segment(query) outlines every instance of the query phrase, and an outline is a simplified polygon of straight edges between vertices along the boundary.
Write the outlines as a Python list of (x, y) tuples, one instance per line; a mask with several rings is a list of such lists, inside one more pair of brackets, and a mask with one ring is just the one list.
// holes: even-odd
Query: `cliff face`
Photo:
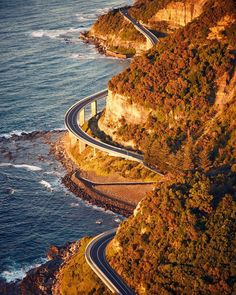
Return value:
[(191, 0), (186, 0), (188, 1), (176, 2), (172, 2), (168, 4), (165, 8), (159, 10), (150, 20), (150, 22), (155, 22), (166, 21), (168, 24), (172, 29), (184, 26), (200, 15), (202, 13), (204, 4), (208, 1), (206, 0), (197, 0), (199, 1)]
[(122, 126), (122, 120), (126, 119), (125, 120), (127, 124), (136, 125), (144, 125), (148, 118), (151, 112), (151, 109), (146, 108), (134, 103), (129, 103), (129, 98), (123, 95), (113, 92), (109, 90), (107, 99), (105, 112), (103, 116), (99, 122), (99, 128), (107, 134), (114, 140), (122, 144), (134, 147), (135, 145), (135, 140), (126, 141), (122, 141), (116, 133), (118, 129)]
[(106, 122), (106, 126), (110, 124), (115, 125), (123, 118), (121, 117), (125, 117), (127, 122), (131, 124), (141, 124), (146, 122), (148, 116), (151, 111), (141, 106), (139, 106), (134, 103), (130, 103), (128, 97), (111, 91), (109, 89), (108, 96), (106, 103), (106, 111), (104, 121)]

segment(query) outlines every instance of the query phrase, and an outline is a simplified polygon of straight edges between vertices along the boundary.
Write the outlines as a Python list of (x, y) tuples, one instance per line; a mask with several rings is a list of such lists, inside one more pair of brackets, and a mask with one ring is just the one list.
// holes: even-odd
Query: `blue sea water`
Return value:
[[(33, 266), (43, 262), (45, 258), (46, 251), (51, 244), (62, 245), (66, 242), (78, 239), (85, 235), (93, 235), (116, 226), (121, 217), (89, 205), (69, 193), (60, 183), (60, 178), (64, 173), (63, 168), (49, 153), (49, 145), (41, 138), (30, 140), (19, 137), (17, 139), (11, 134), (20, 134), (24, 132), (52, 130), (64, 128), (64, 115), (67, 109), (74, 103), (85, 96), (105, 88), (109, 79), (115, 74), (123, 70), (128, 64), (128, 60), (118, 60), (100, 55), (92, 45), (84, 44), (79, 38), (79, 34), (90, 27), (98, 15), (103, 13), (112, 7), (130, 3), (132, 1), (114, 0), (0, 0), (0, 146), (1, 150), (0, 163), (0, 276), (10, 281), (24, 276), (25, 272)], [(103, 224), (96, 224), (96, 219), (103, 219)]]

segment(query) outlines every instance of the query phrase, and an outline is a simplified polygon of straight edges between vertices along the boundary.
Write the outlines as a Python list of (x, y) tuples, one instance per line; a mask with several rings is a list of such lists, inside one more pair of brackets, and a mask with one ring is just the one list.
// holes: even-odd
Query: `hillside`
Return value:
[[(140, 202), (132, 217), (122, 223), (115, 238), (109, 246), (108, 255), (110, 263), (116, 270), (138, 294), (232, 294), (235, 290), (236, 277), (235, 262), (236, 162), (236, 98), (235, 49), (236, 18), (234, 1), (228, 0), (223, 2), (219, 1), (206, 1), (201, 15), (163, 40), (154, 48), (142, 56), (135, 58), (127, 70), (113, 78), (109, 83), (109, 95), (107, 105), (99, 126), (117, 141), (143, 151), (147, 162), (169, 175), (169, 180), (160, 185)], [(118, 108), (112, 110), (113, 103)]]
[[(128, 12), (132, 17), (140, 22), (150, 29), (160, 38), (164, 37), (167, 35), (184, 26), (200, 15), (204, 9), (204, 7), (206, 0), (197, 1), (191, 0), (136, 0), (132, 6), (128, 7)], [(114, 9), (106, 14), (99, 17), (90, 30), (85, 35), (89, 40), (99, 44), (104, 48), (104, 51), (115, 52), (128, 55), (129, 56), (142, 53), (148, 49), (149, 47), (143, 35), (135, 29), (133, 25), (126, 21), (120, 13), (118, 9)]]
[(129, 68), (122, 73), (112, 78), (109, 84), (109, 94), (106, 110), (99, 124), (100, 128), (110, 135), (115, 140), (123, 143), (128, 142), (134, 148), (143, 151), (147, 162), (158, 167), (164, 171), (185, 171), (200, 167), (206, 170), (216, 167), (221, 163), (233, 160), (232, 152), (235, 135), (235, 87), (236, 76), (235, 71), (235, 50), (234, 46), (235, 30), (235, 14), (233, 2), (228, 1), (227, 5), (219, 3), (213, 7), (209, 4), (209, 8), (201, 16), (161, 42), (154, 48), (144, 55), (133, 60)]

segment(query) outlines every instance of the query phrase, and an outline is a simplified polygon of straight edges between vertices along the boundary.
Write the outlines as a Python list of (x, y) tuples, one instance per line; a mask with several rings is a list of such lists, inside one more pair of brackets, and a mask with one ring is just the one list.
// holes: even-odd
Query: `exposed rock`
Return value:
[(170, 3), (164, 8), (158, 11), (150, 20), (150, 22), (155, 22), (166, 21), (171, 28), (173, 29), (184, 26), (202, 13), (204, 4), (208, 1), (206, 0), (201, 0), (197, 1), (193, 0), (187, 0), (183, 2), (174, 2), (174, 1)]
[(219, 20), (221, 21), (218, 21), (216, 26), (210, 28), (210, 32), (207, 38), (210, 39), (216, 39), (220, 40), (224, 38), (224, 35), (222, 33), (225, 29), (226, 28), (232, 24), (234, 21), (235, 23), (235, 19), (233, 15), (226, 15)]
[(124, 40), (118, 37), (116, 36), (118, 35), (108, 34), (104, 34), (98, 33), (93, 26), (89, 32), (89, 37), (98, 39), (96, 40), (98, 41), (99, 39), (99, 43), (105, 48), (112, 47), (123, 47), (128, 49), (132, 49), (133, 48), (139, 53), (143, 52), (147, 50), (147, 47), (146, 40), (143, 42), (138, 41)]
[(120, 121), (124, 118), (128, 124), (137, 124), (141, 125), (145, 123), (148, 117), (151, 112), (151, 110), (145, 108), (139, 105), (134, 104), (129, 102), (129, 98), (126, 97), (117, 93), (115, 93), (109, 90), (108, 95), (106, 102), (106, 109), (104, 115), (101, 119), (98, 124), (100, 129), (110, 136), (113, 140), (125, 145), (126, 146), (130, 146), (134, 148), (135, 145), (133, 141), (125, 142), (126, 143), (121, 142), (119, 138), (115, 134), (120, 125)]
[(221, 108), (224, 105), (231, 100), (234, 95), (235, 95), (236, 83), (236, 72), (233, 73), (232, 77), (230, 77), (231, 75), (227, 72), (223, 74), (223, 75), (217, 82), (218, 90), (217, 88), (215, 104)]
[(0, 294), (3, 295), (52, 295), (52, 288), (55, 281), (56, 275), (59, 270), (61, 265), (69, 259), (72, 255), (78, 251), (80, 243), (79, 241), (74, 241), (76, 242), (68, 243), (61, 247), (51, 246), (48, 252), (47, 256), (50, 260), (44, 264), (27, 272), (26, 277), (21, 281), (12, 282), (8, 283), (4, 280), (0, 280)]

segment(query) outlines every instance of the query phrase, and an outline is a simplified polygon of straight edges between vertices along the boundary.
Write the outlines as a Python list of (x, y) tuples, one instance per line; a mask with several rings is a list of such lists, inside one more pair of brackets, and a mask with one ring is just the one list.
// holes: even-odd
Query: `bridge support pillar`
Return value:
[(92, 117), (96, 116), (97, 114), (97, 102), (95, 99), (91, 104), (91, 113)]
[(82, 126), (84, 125), (85, 121), (85, 109), (83, 108), (79, 113), (79, 125)]
[(83, 141), (79, 140), (79, 152), (80, 154), (85, 150), (86, 146), (86, 145)]

